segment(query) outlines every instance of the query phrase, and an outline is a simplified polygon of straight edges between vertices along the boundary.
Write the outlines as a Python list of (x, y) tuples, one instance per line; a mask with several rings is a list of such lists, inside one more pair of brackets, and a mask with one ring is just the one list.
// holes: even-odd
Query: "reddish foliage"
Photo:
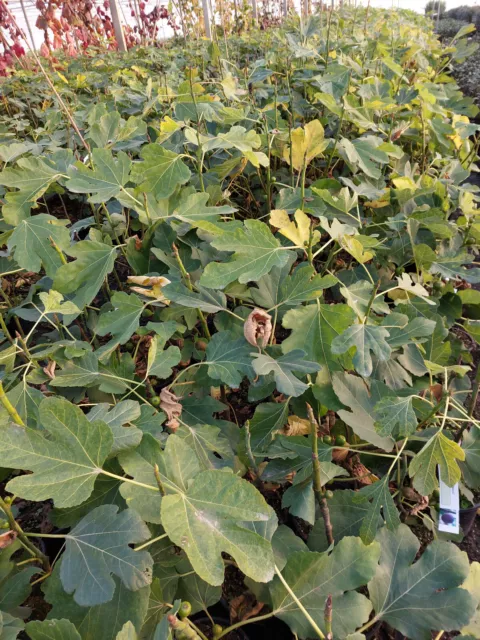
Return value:
[[(115, 49), (117, 45), (108, 0), (104, 0), (102, 5), (96, 6), (93, 0), (36, 0), (35, 4), (39, 14), (35, 26), (44, 33), (44, 40), (40, 49), (41, 56), (50, 56), (54, 50), (62, 50), (69, 55), (74, 56), (84, 52), (90, 47)], [(158, 36), (160, 23), (163, 21), (176, 31), (177, 27), (172, 16), (166, 7), (156, 5), (150, 9), (148, 5), (150, 0), (134, 1), (134, 5), (130, 3), (131, 14), (136, 18), (137, 25), (133, 27), (128, 26), (124, 27), (127, 46), (131, 47), (140, 44), (154, 44)], [(26, 54), (22, 43), (24, 35), (11, 18), (8, 9), (8, 0), (0, 0), (0, 75), (6, 75), (14, 66), (18, 59)]]
[(25, 51), (22, 45), (22, 34), (15, 23), (10, 17), (6, 0), (0, 0), (0, 76), (7, 74), (8, 70), (13, 67), (17, 59), (25, 55)]
[(50, 52), (56, 49), (62, 49), (71, 55), (75, 55), (91, 46), (100, 47), (115, 48), (115, 43), (113, 26), (108, 7), (108, 1), (104, 2), (103, 6), (96, 7), (91, 0), (36, 0), (36, 6), (39, 12), (36, 27), (44, 31), (44, 42), (43, 53)]
[(133, 27), (127, 39), (127, 45), (130, 46), (141, 43), (154, 43), (157, 38), (161, 21), (165, 20), (168, 26), (176, 32), (178, 28), (173, 17), (165, 6), (161, 6), (157, 5), (149, 11), (148, 2), (143, 0), (139, 2), (129, 0), (129, 5), (131, 16), (136, 18), (137, 25)]

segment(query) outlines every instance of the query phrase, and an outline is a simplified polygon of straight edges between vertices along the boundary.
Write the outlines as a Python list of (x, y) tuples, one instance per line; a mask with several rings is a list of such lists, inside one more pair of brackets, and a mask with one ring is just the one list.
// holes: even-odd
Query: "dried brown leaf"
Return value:
[(247, 592), (234, 598), (230, 603), (230, 614), (231, 622), (234, 623), (246, 620), (257, 615), (264, 607), (264, 602), (258, 602), (253, 594), (249, 592)]
[(248, 316), (244, 324), (244, 335), (246, 339), (252, 346), (264, 348), (267, 346), (272, 332), (272, 327), (271, 318), (268, 313), (261, 309), (255, 308)]
[(287, 420), (288, 424), (283, 428), (283, 434), (289, 436), (294, 436), (307, 435), (311, 432), (311, 428), (309, 420), (293, 415), (294, 416), (289, 416)]
[(210, 396), (215, 399), (218, 400), (220, 400), (222, 396), (222, 392), (220, 387), (216, 387), (212, 386), (211, 388), (210, 386)]
[(10, 530), (2, 534), (0, 534), (0, 550), (7, 548), (9, 546), (16, 540), (17, 536), (17, 532), (12, 530)]
[(438, 403), (443, 398), (443, 384), (439, 383), (436, 383), (423, 391), (419, 394), (423, 397), (433, 396)]
[(132, 286), (131, 291), (138, 293), (146, 297), (155, 299), (167, 305), (170, 303), (161, 291), (163, 287), (171, 283), (169, 279), (163, 276), (128, 276), (127, 280), (129, 284), (136, 284), (142, 286)]
[(165, 387), (161, 391), (159, 396), (160, 398), (160, 408), (166, 413), (168, 420), (165, 425), (172, 431), (175, 432), (178, 428), (180, 424), (178, 420), (182, 412), (182, 405), (180, 404), (176, 395)]
[(44, 373), (51, 379), (55, 379), (55, 374), (56, 362), (52, 360), (51, 360), (46, 367), (43, 368)]
[(425, 510), (429, 505), (429, 500), (428, 496), (420, 496), (420, 501), (411, 509), (410, 514), (412, 516), (416, 515), (421, 511)]
[(379, 480), (379, 478), (374, 474), (360, 462), (354, 458), (351, 463), (350, 468), (351, 473), (357, 480), (360, 484), (365, 485), (370, 485)]
[(350, 452), (348, 449), (348, 442), (343, 449), (334, 448), (332, 454), (332, 461), (335, 462), (341, 462), (345, 460), (349, 456)]

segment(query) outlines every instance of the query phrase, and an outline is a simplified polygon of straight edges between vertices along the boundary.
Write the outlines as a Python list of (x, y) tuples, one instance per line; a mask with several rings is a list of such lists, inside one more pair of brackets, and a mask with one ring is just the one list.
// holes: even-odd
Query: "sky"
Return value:
[[(400, 0), (399, 5), (402, 8), (417, 11), (423, 13), (427, 0)], [(479, 0), (472, 1), (470, 0), (446, 0), (446, 6), (447, 10), (463, 5), (475, 6), (479, 4)], [(385, 8), (391, 7), (391, 0), (371, 0), (370, 4), (372, 7)], [(396, 4), (397, 0), (395, 0)]]
[[(390, 8), (393, 2), (401, 8), (409, 9), (423, 13), (427, 0), (370, 0), (371, 7)], [(25, 5), (29, 21), (31, 25), (36, 47), (40, 46), (43, 40), (43, 32), (39, 30), (34, 26), (38, 15), (38, 11), (35, 7), (35, 0), (24, 0)], [(9, 0), (9, 5), (17, 20), (20, 27), (26, 32), (26, 23), (21, 8), (19, 0)], [(476, 5), (480, 4), (480, 0), (446, 0), (447, 10), (465, 4), (472, 5)], [(118, 0), (126, 20), (131, 24), (135, 24), (135, 19), (130, 17), (130, 11), (128, 7), (128, 0)], [(168, 37), (172, 31), (167, 28), (160, 31), (160, 38)], [(367, 0), (360, 0), (362, 4), (366, 4)], [(164, 0), (165, 5), (168, 0)]]

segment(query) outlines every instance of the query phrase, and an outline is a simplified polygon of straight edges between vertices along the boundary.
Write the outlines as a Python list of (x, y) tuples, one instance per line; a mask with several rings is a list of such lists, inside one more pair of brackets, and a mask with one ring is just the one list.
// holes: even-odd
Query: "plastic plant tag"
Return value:
[(459, 486), (457, 482), (453, 487), (449, 487), (442, 481), (440, 469), (438, 469), (439, 477), (439, 507), (438, 530), (444, 532), (456, 534), (460, 533), (459, 524)]

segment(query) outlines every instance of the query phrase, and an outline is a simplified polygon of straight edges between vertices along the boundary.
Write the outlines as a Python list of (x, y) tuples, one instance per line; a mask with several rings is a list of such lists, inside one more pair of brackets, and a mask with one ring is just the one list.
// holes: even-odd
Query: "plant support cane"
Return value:
[(324, 490), (321, 484), (321, 468), (318, 456), (318, 432), (317, 434), (318, 424), (314, 416), (312, 407), (307, 402), (307, 408), (308, 418), (310, 422), (312, 439), (312, 453), (313, 475), (313, 487), (315, 496), (320, 508), (324, 523), (326, 536), (330, 546), (334, 543), (333, 534), (329, 510)]

